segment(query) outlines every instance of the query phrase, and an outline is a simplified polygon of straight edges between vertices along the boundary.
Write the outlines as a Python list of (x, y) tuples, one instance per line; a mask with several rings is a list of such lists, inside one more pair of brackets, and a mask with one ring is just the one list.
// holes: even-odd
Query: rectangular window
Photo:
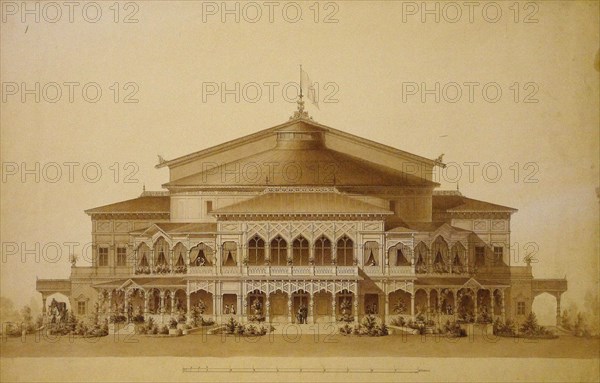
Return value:
[(481, 246), (477, 246), (476, 248), (475, 246), (475, 266), (484, 266), (485, 264), (485, 247)]
[(517, 315), (525, 315), (525, 302), (521, 301), (517, 302)]
[(98, 248), (98, 266), (108, 266), (108, 248), (106, 247), (102, 247)]
[(503, 247), (495, 246), (494, 247), (494, 263), (495, 265), (499, 265), (502, 264), (503, 260)]
[(80, 301), (78, 302), (77, 303), (77, 311), (78, 315), (86, 315), (86, 302), (84, 301)]
[(127, 260), (127, 249), (124, 247), (118, 247), (117, 250), (117, 266), (126, 266)]
[(389, 210), (395, 213), (396, 213), (396, 201), (393, 200), (389, 202)]
[(212, 212), (213, 208), (213, 204), (212, 201), (206, 201), (206, 210), (207, 214)]

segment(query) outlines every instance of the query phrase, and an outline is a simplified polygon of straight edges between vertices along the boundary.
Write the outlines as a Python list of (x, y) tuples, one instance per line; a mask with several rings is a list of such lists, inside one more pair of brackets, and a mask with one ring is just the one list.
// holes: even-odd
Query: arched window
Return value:
[(308, 242), (304, 237), (300, 236), (293, 241), (293, 265), (309, 265), (309, 246)]
[(345, 235), (339, 239), (337, 243), (337, 248), (336, 261), (337, 265), (344, 266), (349, 266), (353, 265), (354, 261), (353, 246), (353, 241)]
[(364, 266), (375, 266), (379, 264), (379, 244), (373, 241), (365, 242), (364, 249)]
[(427, 254), (428, 248), (423, 242), (419, 242), (414, 250), (416, 259), (415, 264), (415, 268), (417, 273), (423, 273), (427, 272)]
[(212, 266), (213, 262), (213, 249), (203, 243), (199, 243), (199, 244), (192, 248), (190, 252), (190, 262), (191, 266)]
[(154, 247), (155, 255), (154, 253), (155, 259), (155, 265), (159, 265), (162, 266), (167, 265), (167, 260), (166, 253), (167, 255), (169, 250), (167, 242), (162, 237), (157, 240), (157, 241)]
[(324, 236), (321, 236), (316, 240), (314, 245), (315, 257), (315, 265), (332, 265), (332, 252), (331, 243), (329, 239)]
[(281, 236), (277, 236), (271, 241), (270, 250), (270, 261), (272, 265), (283, 266), (287, 264), (287, 244), (285, 240)]
[(254, 236), (249, 240), (248, 245), (248, 265), (264, 265), (265, 261), (265, 243), (263, 239), (258, 236)]
[(225, 266), (237, 266), (237, 244), (232, 241), (228, 241), (223, 243), (222, 250), (222, 264)]
[(149, 259), (148, 257), (149, 253), (149, 249), (147, 245), (146, 244), (142, 244), (138, 249), (137, 258), (138, 256), (139, 263), (138, 261), (139, 266), (143, 266), (145, 267), (149, 266)]
[(404, 253), (402, 248), (397, 248), (396, 253), (396, 261), (395, 266), (406, 266), (410, 265), (410, 263)]

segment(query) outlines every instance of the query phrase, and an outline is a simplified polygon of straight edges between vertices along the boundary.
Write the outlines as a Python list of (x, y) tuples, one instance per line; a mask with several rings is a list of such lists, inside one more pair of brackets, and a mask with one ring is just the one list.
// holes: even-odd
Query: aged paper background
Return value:
[[(74, 243), (79, 254), (90, 240), (90, 220), (82, 210), (138, 196), (142, 189), (158, 190), (167, 179), (167, 171), (154, 169), (159, 154), (168, 159), (191, 153), (284, 122), (295, 109), (293, 91), (283, 95), (284, 84), (298, 81), (299, 63), (319, 85), (320, 110), (307, 103), (311, 115), (320, 123), (430, 158), (445, 153), (444, 162), (453, 162), (461, 173), (434, 174), (444, 189), (459, 189), (466, 195), (520, 209), (512, 220), (512, 243), (520, 263), (531, 242), (536, 245), (535, 277), (568, 277), (569, 287), (561, 306), (598, 307), (599, 30), (598, 1), (496, 2), (502, 13), (494, 23), (493, 9), (483, 16), (484, 2), (478, 2), (471, 20), (462, 2), (456, 3), (464, 14), (456, 23), (445, 2), (296, 2), (304, 14), (301, 21), (281, 14), (287, 3), (278, 2), (270, 21), (267, 6), (256, 2), (263, 15), (254, 23), (255, 11), (238, 2), (164, 1), (102, 2), (88, 9), (85, 2), (76, 2), (72, 16), (62, 2), (53, 8), (42, 2), (2, 2), (0, 77), (2, 81), (1, 128), (2, 191), (1, 198), (1, 232), (3, 247), (0, 293), (19, 306), (41, 299), (35, 288), (35, 278), (67, 278), (69, 271), (67, 243)], [(169, 369), (158, 371), (156, 365), (181, 367), (195, 362), (186, 358), (135, 358), (130, 359), (2, 359), (2, 380), (197, 380)], [(501, 358), (464, 360), (459, 370), (442, 355), (438, 358), (407, 359), (406, 366), (433, 368), (423, 381), (507, 381), (516, 380), (581, 381), (598, 379), (598, 359), (528, 359), (524, 362)], [(280, 363), (303, 366), (324, 364), (377, 366), (388, 363), (382, 358), (351, 360), (341, 357), (324, 361), (294, 358)], [(344, 380), (348, 377), (225, 375), (222, 380)], [(408, 83), (429, 89), (457, 83), (464, 93), (456, 99), (453, 93), (433, 95), (407, 94)], [(546, 295), (538, 297), (533, 306), (543, 324), (553, 325), (555, 299)], [(37, 249), (25, 256), (6, 256), (5, 243), (17, 243), (22, 250)], [(503, 92), (492, 101), (480, 92), (483, 86), (492, 83)], [(382, 375), (376, 377), (356, 376), (349, 380), (404, 380), (406, 376)], [(480, 84), (470, 101), (465, 82)], [(501, 176), (481, 171), (487, 163), (501, 170)], [(246, 363), (272, 366), (275, 360), (258, 358)], [(206, 94), (207, 83), (219, 85), (217, 94)], [(420, 7), (439, 10), (439, 22)], [(223, 14), (224, 7), (240, 10), (239, 16)], [(233, 359), (213, 361), (214, 365), (231, 365)], [(57, 255), (46, 245), (59, 243)], [(35, 11), (23, 16), (21, 6)], [(275, 83), (271, 96), (265, 83)], [(262, 94), (256, 97), (254, 84), (258, 84)], [(479, 163), (471, 175), (470, 162)], [(67, 83), (73, 83), (72, 101)], [(81, 171), (92, 164), (89, 175)], [(56, 95), (55, 82), (63, 95)]]

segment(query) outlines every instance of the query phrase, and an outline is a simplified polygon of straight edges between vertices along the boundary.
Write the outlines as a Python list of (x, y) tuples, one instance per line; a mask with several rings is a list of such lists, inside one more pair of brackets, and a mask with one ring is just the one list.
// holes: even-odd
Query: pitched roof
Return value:
[(471, 278), (456, 277), (454, 278), (448, 278), (440, 277), (442, 278), (432, 277), (427, 277), (423, 278), (417, 278), (414, 285), (421, 286), (453, 286), (460, 287), (464, 285), (472, 279), (479, 284), (483, 286), (508, 286), (508, 284), (504, 282), (495, 281), (491, 280), (486, 280)]
[(165, 187), (222, 186), (226, 185), (245, 186), (288, 186), (292, 185), (319, 186), (437, 186), (437, 183), (388, 167), (330, 149), (324, 146), (300, 150), (279, 146), (201, 172), (164, 184)]
[(405, 222), (401, 223), (398, 223), (398, 226), (391, 228), (386, 230), (386, 232), (393, 233), (401, 233), (424, 232), (433, 232), (440, 228), (441, 226), (446, 225), (456, 232), (471, 232), (471, 231), (450, 225), (445, 222)]
[[(159, 228), (166, 233), (171, 234), (181, 234), (204, 233), (216, 233), (217, 227), (217, 223), (181, 223), (164, 222), (160, 223), (156, 223), (152, 224)], [(130, 234), (141, 234), (147, 231), (151, 226), (146, 228), (133, 231), (130, 232)]]
[(142, 196), (132, 199), (85, 210), (85, 214), (108, 213), (170, 213), (170, 200), (169, 196), (160, 195), (162, 196)]
[(518, 211), (517, 209), (474, 199), (469, 198), (462, 196), (460, 193), (456, 192), (455, 193), (439, 194), (434, 193), (432, 199), (432, 207), (434, 212), (504, 212), (513, 213)]
[(326, 191), (320, 188), (313, 192), (297, 191), (293, 191), (293, 188), (284, 188), (277, 191), (270, 189), (265, 193), (251, 199), (218, 209), (212, 212), (216, 215), (239, 214), (312, 214), (320, 215), (325, 214), (393, 214), (391, 211), (347, 196), (339, 192), (333, 188), (328, 188), (332, 191)]
[(163, 161), (156, 165), (156, 169), (166, 166), (170, 167), (182, 163), (207, 156), (220, 151), (245, 144), (250, 141), (256, 141), (276, 131), (290, 131), (294, 129), (320, 131), (346, 138), (350, 138), (364, 144), (399, 155), (410, 157), (411, 159), (431, 165), (435, 165), (436, 161), (417, 155), (383, 144), (330, 127), (316, 122), (317, 121), (306, 119), (290, 119), (290, 120), (270, 128), (264, 129), (212, 147), (205, 149), (170, 160)]

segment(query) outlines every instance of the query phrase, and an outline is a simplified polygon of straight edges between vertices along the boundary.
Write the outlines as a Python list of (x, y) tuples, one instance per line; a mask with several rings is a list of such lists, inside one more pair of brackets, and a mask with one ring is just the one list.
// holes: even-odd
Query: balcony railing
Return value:
[(189, 274), (202, 276), (213, 275), (225, 275), (240, 276), (244, 275), (251, 276), (284, 276), (288, 275), (299, 276), (354, 276), (358, 274), (358, 266), (336, 266), (332, 265), (326, 266), (281, 266), (251, 265), (242, 267), (236, 266), (224, 266), (220, 267), (220, 271), (215, 267), (189, 267)]

